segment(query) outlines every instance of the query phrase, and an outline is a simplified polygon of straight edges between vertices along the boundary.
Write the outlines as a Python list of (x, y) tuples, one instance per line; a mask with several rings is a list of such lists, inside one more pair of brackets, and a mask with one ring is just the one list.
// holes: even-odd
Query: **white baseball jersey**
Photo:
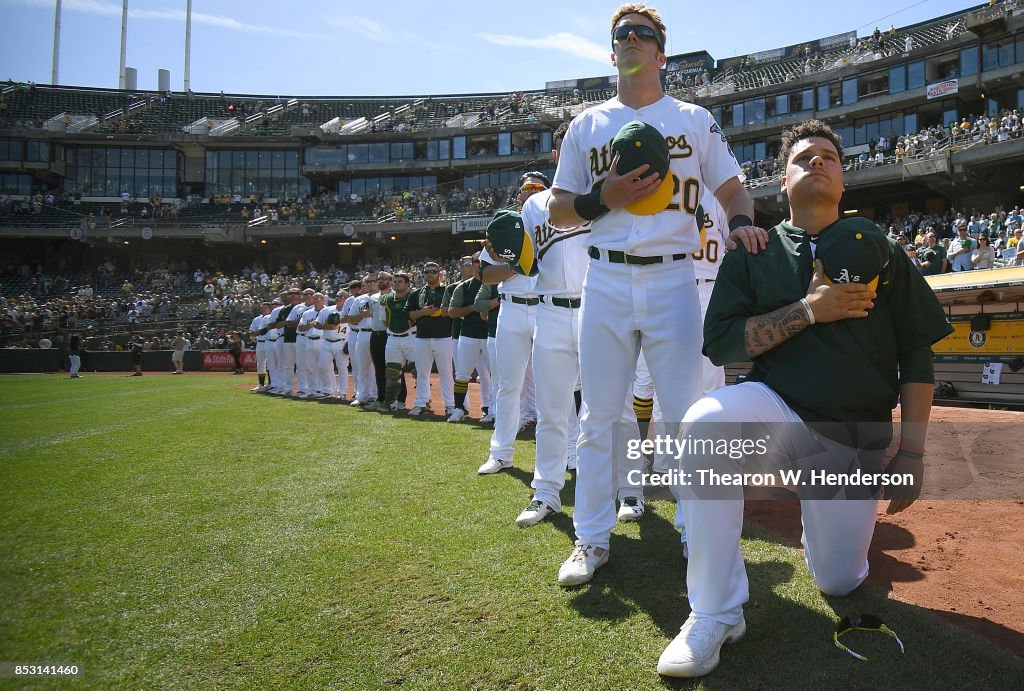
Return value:
[[(365, 293), (354, 298), (353, 310), (353, 314), (357, 314), (363, 311), (366, 307), (370, 305), (373, 296), (372, 296)], [(360, 329), (369, 329), (373, 320), (368, 316), (357, 323), (355, 326)]]
[[(269, 315), (268, 314), (267, 324), (275, 323), (280, 320), (280, 313), (285, 306), (279, 306), (274, 308), (273, 308)], [(278, 328), (269, 328), (266, 335), (267, 340), (277, 340), (281, 335), (282, 329)]]
[[(330, 315), (336, 313), (343, 314), (344, 305), (340, 310), (336, 305), (331, 305), (320, 310), (315, 319), (316, 323), (321, 326), (325, 326), (327, 320)], [(328, 329), (318, 331), (324, 338), (333, 341), (337, 339), (344, 339), (347, 332), (347, 324), (339, 324), (340, 328), (336, 331)]]
[(369, 297), (369, 303), (371, 310), (370, 328), (374, 331), (385, 331), (387, 327), (386, 323), (387, 319), (385, 309), (381, 303), (381, 299), (385, 294), (381, 292), (377, 292)]
[(267, 322), (268, 315), (257, 315), (250, 324), (249, 328), (249, 332), (253, 333), (257, 333), (257, 337), (256, 341), (258, 344), (265, 342), (266, 336), (258, 333), (260, 329), (264, 327)]
[[(497, 287), (499, 294), (513, 295), (523, 297), (532, 297), (536, 296), (535, 287), (538, 278), (517, 274), (499, 283)], [(480, 258), (481, 262), (485, 262), (491, 264), (500, 264), (496, 261), (489, 254), (486, 249), (482, 249)]]
[[(309, 305), (301, 315), (299, 319), (299, 326), (304, 325), (316, 320), (319, 311)], [(296, 332), (301, 336), (305, 337), (312, 336), (316, 337), (320, 335), (319, 331), (315, 329), (311, 329), (305, 332), (301, 331)]]
[(552, 194), (549, 189), (529, 196), (523, 206), (522, 213), (524, 223), (529, 231), (540, 270), (536, 282), (536, 293), (547, 296), (574, 297), (581, 296), (583, 283), (590, 260), (586, 250), (590, 243), (591, 223), (569, 229), (559, 229), (550, 225), (548, 207)]
[[(356, 302), (359, 296), (349, 296), (345, 301), (340, 312), (343, 317), (353, 316), (358, 311), (356, 308)], [(357, 325), (353, 324), (346, 324), (350, 330), (357, 328)], [(348, 333), (344, 336), (348, 339)]]
[(371, 323), (374, 331), (384, 331), (387, 327), (387, 311), (381, 301), (385, 296), (391, 295), (395, 291), (389, 291), (386, 293), (374, 293), (370, 298), (370, 308), (373, 312)]
[(285, 317), (285, 321), (292, 321), (297, 322), (300, 320), (301, 316), (309, 307), (302, 302), (301, 302), (296, 305), (286, 306), (286, 309), (282, 313)]
[(728, 221), (726, 217), (725, 210), (710, 191), (706, 191), (702, 199), (701, 204), (705, 212), (705, 237), (703, 249), (693, 253), (695, 277), (699, 280), (716, 279), (725, 251), (725, 240), (728, 235)]
[(655, 127), (664, 134), (670, 153), (670, 170), (678, 182), (673, 198), (664, 211), (650, 215), (634, 215), (624, 209), (614, 209), (593, 221), (591, 244), (602, 249), (623, 251), (630, 254), (648, 256), (693, 252), (701, 249), (695, 215), (706, 186), (712, 193), (732, 177), (743, 179), (742, 172), (718, 124), (706, 109), (665, 95), (656, 102), (638, 109), (626, 106), (614, 98), (584, 111), (571, 122), (562, 145), (553, 187), (577, 194), (588, 193), (598, 181), (607, 176), (613, 156), (611, 144), (619, 130), (630, 121), (640, 120)]

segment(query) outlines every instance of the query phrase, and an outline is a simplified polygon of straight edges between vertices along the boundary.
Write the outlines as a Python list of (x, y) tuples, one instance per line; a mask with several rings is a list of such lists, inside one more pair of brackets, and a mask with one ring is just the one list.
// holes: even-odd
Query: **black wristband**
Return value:
[(729, 220), (729, 230), (732, 231), (740, 227), (753, 225), (753, 220), (748, 216), (742, 214), (738, 214)]
[(603, 180), (597, 183), (590, 192), (584, 195), (579, 195), (575, 198), (573, 203), (575, 213), (581, 218), (587, 221), (594, 220), (610, 210), (601, 200), (600, 196)]

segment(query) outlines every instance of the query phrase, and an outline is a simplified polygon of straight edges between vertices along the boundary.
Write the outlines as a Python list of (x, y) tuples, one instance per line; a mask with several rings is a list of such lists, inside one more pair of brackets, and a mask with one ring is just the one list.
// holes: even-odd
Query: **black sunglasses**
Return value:
[(613, 41), (621, 42), (626, 40), (631, 32), (635, 33), (638, 39), (652, 40), (658, 43), (660, 48), (661, 42), (660, 37), (656, 30), (645, 25), (623, 25), (615, 28), (612, 34)]
[(434, 269), (427, 269), (422, 272), (426, 275), (438, 274), (439, 272), (438, 270)]

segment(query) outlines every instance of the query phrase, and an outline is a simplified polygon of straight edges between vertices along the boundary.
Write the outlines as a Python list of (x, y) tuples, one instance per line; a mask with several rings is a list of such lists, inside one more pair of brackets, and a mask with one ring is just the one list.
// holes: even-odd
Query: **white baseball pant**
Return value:
[(580, 359), (583, 400), (580, 437), (577, 450), (578, 464), (574, 521), (578, 544), (591, 544), (608, 549), (611, 529), (615, 526), (616, 468), (622, 466), (627, 441), (636, 436), (636, 423), (631, 404), (627, 406), (633, 424), (624, 423), (624, 403), (629, 400), (638, 354), (642, 343), (666, 420), (678, 422), (687, 408), (699, 395), (698, 365), (701, 343), (698, 300), (691, 258), (643, 266), (613, 263), (592, 258), (585, 280), (580, 318)]
[[(327, 395), (342, 398), (346, 395), (348, 388), (348, 367), (349, 357), (344, 351), (345, 341), (344, 337), (339, 337), (338, 332), (325, 331), (318, 357), (317, 390)], [(335, 366), (338, 370), (335, 375)]]
[(456, 362), (455, 379), (468, 382), (472, 375), (474, 368), (477, 372), (480, 389), (481, 403), (482, 407), (490, 407), (490, 391), (491, 377), (487, 355), (486, 346), (487, 339), (478, 339), (464, 336), (460, 336), (458, 354)]
[[(564, 485), (568, 455), (575, 455), (575, 440), (570, 433), (571, 421), (576, 418), (574, 393), (579, 376), (578, 340), (579, 336), (578, 321), (579, 309), (556, 306), (545, 302), (538, 306), (536, 317), (536, 334), (533, 346), (533, 358), (536, 378), (538, 382), (536, 394), (537, 412), (536, 441), (536, 458), (534, 476), (531, 486), (535, 491), (534, 497), (555, 510), (561, 510), (560, 492)], [(574, 453), (567, 453), (571, 447)]]
[(291, 394), (295, 388), (296, 351), (297, 347), (296, 343), (282, 342), (279, 342), (279, 356), (278, 360), (281, 376), (278, 387), (284, 394)]
[[(687, 590), (693, 614), (732, 625), (739, 621), (750, 592), (739, 544), (743, 521), (743, 487), (716, 487), (713, 499), (701, 498), (697, 484), (675, 490), (682, 497), (688, 536)], [(855, 450), (814, 434), (777, 394), (762, 382), (749, 382), (719, 389), (695, 403), (686, 413), (678, 438), (717, 436), (743, 425), (743, 437), (750, 438), (751, 423), (771, 424), (772, 450), (794, 469), (802, 459), (826, 457), (838, 473), (852, 467), (856, 456), (880, 469), (884, 450), (867, 452)], [(805, 561), (819, 588), (828, 595), (847, 595), (868, 576), (867, 556), (876, 520), (875, 499), (836, 499), (801, 499)], [(701, 469), (713, 468), (719, 474), (740, 473), (753, 457), (740, 460), (698, 452), (682, 455), (682, 471), (695, 474)]]
[(492, 372), (492, 381), (496, 382), (497, 393), (493, 400), (491, 412), (495, 414), (494, 430), (490, 442), (490, 457), (512, 462), (514, 454), (514, 442), (520, 426), (521, 408), (521, 399), (524, 388), (524, 380), (531, 356), (538, 306), (520, 304), (507, 300), (502, 300), (498, 320), (495, 342), (495, 356), (490, 361)]
[(454, 406), (454, 386), (452, 366), (452, 340), (449, 336), (441, 338), (415, 338), (416, 388), (416, 396), (413, 407), (426, 407), (431, 397), (431, 374), (432, 364), (436, 363), (438, 373), (442, 399), (446, 409)]
[(279, 369), (279, 347), (280, 339), (268, 340), (264, 344), (267, 360), (267, 371), (270, 375), (270, 379), (269, 383), (272, 390), (276, 390), (279, 384), (278, 377), (280, 376)]
[(377, 389), (372, 360), (370, 353), (370, 338), (372, 333), (371, 329), (362, 329), (356, 335), (354, 352), (351, 346), (352, 341), (350, 337), (350, 356), (356, 381), (356, 389), (355, 398), (365, 403), (377, 398)]
[(267, 371), (268, 361), (268, 348), (266, 342), (257, 342), (256, 349), (256, 362), (257, 374), (261, 374), (265, 375)]

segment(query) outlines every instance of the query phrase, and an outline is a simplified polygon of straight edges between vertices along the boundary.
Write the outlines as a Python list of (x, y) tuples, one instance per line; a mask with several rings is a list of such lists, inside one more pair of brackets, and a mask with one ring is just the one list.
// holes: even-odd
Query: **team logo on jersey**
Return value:
[[(613, 140), (599, 148), (593, 147), (588, 152), (589, 165), (592, 178), (596, 181), (610, 171), (613, 155), (611, 145)], [(668, 135), (664, 138), (669, 151), (669, 158), (687, 158), (693, 155), (692, 146), (688, 143), (686, 134), (681, 132), (678, 136)]]
[(589, 222), (575, 228), (567, 230), (554, 227), (547, 223), (540, 225), (534, 227), (533, 231), (534, 243), (537, 249), (537, 257), (538, 261), (543, 258), (547, 251), (558, 242), (583, 234), (591, 233), (591, 225)]
[(691, 156), (693, 152), (692, 147), (688, 144), (687, 139), (685, 134), (681, 134), (677, 137), (670, 135), (666, 137), (666, 142), (670, 152), (670, 158), (687, 158)]

